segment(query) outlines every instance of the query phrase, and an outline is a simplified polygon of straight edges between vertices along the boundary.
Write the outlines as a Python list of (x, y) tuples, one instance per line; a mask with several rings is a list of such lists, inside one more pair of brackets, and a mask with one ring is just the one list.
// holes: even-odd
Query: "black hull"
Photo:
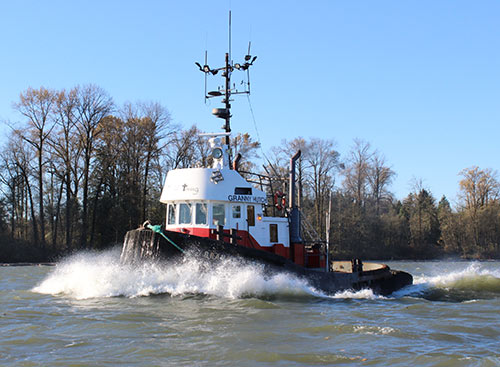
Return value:
[(121, 263), (134, 263), (146, 260), (162, 260), (173, 261), (180, 260), (186, 254), (205, 261), (217, 261), (229, 257), (241, 259), (249, 262), (263, 264), (270, 271), (286, 271), (306, 280), (315, 288), (327, 294), (334, 294), (344, 290), (358, 290), (368, 288), (381, 295), (388, 295), (412, 283), (412, 276), (405, 272), (391, 270), (387, 265), (380, 265), (372, 270), (350, 271), (337, 271), (325, 272), (313, 270), (299, 266), (285, 258), (271, 253), (228, 243), (207, 238), (189, 235), (176, 232), (164, 231), (160, 234), (147, 229), (138, 229), (127, 232), (125, 239), (121, 256)]

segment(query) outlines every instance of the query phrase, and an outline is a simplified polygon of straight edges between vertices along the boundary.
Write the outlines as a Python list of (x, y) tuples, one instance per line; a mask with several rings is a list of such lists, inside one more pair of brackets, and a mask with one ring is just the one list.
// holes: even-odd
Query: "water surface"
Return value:
[(123, 266), (119, 264), (119, 250), (100, 254), (82, 253), (64, 260), (55, 266), (0, 267), (0, 361), (7, 366), (312, 366), (340, 365), (366, 366), (500, 366), (500, 262), (411, 262), (389, 263), (390, 267), (412, 272), (416, 283), (388, 297), (378, 296), (367, 290), (327, 296), (288, 274), (265, 275), (261, 268), (228, 260), (208, 273), (205, 265), (192, 260), (178, 265), (150, 264)]

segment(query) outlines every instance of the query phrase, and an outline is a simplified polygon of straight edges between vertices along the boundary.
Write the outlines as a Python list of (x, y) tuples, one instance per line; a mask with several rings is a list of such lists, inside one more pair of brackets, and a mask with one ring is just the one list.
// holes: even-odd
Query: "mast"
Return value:
[[(249, 42), (248, 54), (244, 56), (245, 63), (233, 63), (230, 53), (231, 51), (231, 13), (229, 13), (229, 51), (225, 55), (225, 66), (213, 69), (208, 64), (206, 56), (205, 59), (205, 65), (195, 62), (199, 69), (201, 71), (205, 74), (205, 78), (209, 75), (216, 76), (220, 70), (221, 75), (224, 79), (224, 85), (219, 87), (215, 90), (207, 92), (205, 86), (205, 101), (208, 99), (218, 97), (224, 97), (221, 101), (225, 108), (215, 108), (212, 110), (212, 114), (219, 118), (220, 118), (226, 121), (222, 127), (226, 134), (224, 143), (229, 150), (230, 144), (230, 140), (229, 133), (231, 132), (230, 121), (232, 116), (230, 111), (231, 107), (231, 96), (239, 94), (250, 94), (249, 71), (250, 66), (252, 66), (257, 57), (250, 55), (250, 44)], [(243, 86), (243, 90), (238, 90), (235, 85), (231, 86), (231, 75), (234, 70), (247, 71), (246, 76), (246, 80), (242, 80), (241, 85)]]
[[(230, 81), (231, 74), (229, 59), (229, 53), (225, 53), (225, 58), (225, 98), (222, 103), (225, 103), (225, 107), (227, 114), (223, 117), (225, 120), (225, 124), (224, 129), (227, 134), (231, 132), (230, 124), (230, 120), (231, 116), (230, 111), (231, 106), (230, 103), (230, 94), (231, 96)], [(230, 145), (229, 134), (226, 138), (225, 144), (228, 146)], [(216, 113), (215, 116), (219, 117)]]

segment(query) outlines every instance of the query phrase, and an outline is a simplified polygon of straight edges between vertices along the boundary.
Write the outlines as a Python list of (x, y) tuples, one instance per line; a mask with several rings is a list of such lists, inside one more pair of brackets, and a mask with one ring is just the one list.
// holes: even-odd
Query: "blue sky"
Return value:
[[(107, 90), (119, 106), (127, 101), (158, 101), (169, 109), (175, 122), (187, 127), (194, 124), (207, 131), (217, 131), (222, 123), (209, 114), (218, 103), (203, 104), (203, 74), (196, 70), (195, 61), (203, 62), (206, 48), (210, 65), (222, 66), (227, 48), (227, 10), (232, 9), (233, 37), (232, 55), (235, 62), (243, 59), (250, 40), (253, 54), (258, 56), (251, 74), (252, 90), (251, 101), (262, 146), (266, 153), (283, 139), (292, 139), (298, 136), (330, 138), (336, 141), (338, 151), (345, 157), (356, 138), (365, 140), (381, 152), (397, 174), (391, 189), (399, 199), (407, 196), (414, 179), (421, 180), (438, 200), (444, 194), (453, 201), (458, 191), (459, 171), (473, 165), (498, 170), (500, 154), (500, 5), (499, 1), (292, 1), (110, 1), (0, 1), (0, 120), (14, 122), (20, 119), (11, 106), (27, 87), (71, 88), (79, 84), (94, 83)], [(246, 97), (233, 102), (233, 130), (257, 135)], [(9, 130), (2, 124), (0, 130), (4, 136)]]

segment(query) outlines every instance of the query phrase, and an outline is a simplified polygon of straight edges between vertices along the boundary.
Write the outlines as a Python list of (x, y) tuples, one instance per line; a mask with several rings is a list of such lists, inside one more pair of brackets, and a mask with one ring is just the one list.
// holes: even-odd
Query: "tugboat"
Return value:
[[(256, 59), (248, 51), (243, 64), (233, 62), (227, 52), (225, 56), (225, 66), (211, 70), (205, 59), (205, 65), (195, 64), (205, 75), (205, 98), (221, 97), (224, 108), (213, 108), (212, 114), (225, 121), (222, 133), (204, 134), (209, 140), (211, 151), (211, 167), (175, 169), (168, 172), (160, 199), (166, 209), (166, 220), (164, 225), (152, 225), (148, 221), (140, 228), (127, 232), (121, 255), (121, 263), (132, 263), (148, 260), (178, 261), (187, 255), (207, 262), (209, 272), (211, 263), (228, 258), (234, 258), (246, 262), (262, 264), (268, 271), (287, 272), (308, 281), (315, 288), (327, 294), (331, 294), (350, 289), (357, 290), (368, 288), (379, 294), (386, 295), (413, 283), (412, 275), (402, 271), (392, 270), (385, 264), (367, 263), (357, 259), (349, 261), (330, 261), (328, 247), (319, 242), (313, 243), (303, 240), (301, 230), (301, 215), (296, 198), (295, 162), (300, 158), (300, 150), (291, 158), (288, 185), (288, 198), (281, 192), (265, 188), (247, 180), (239, 170), (240, 155), (232, 161), (230, 143), (231, 95), (250, 93), (248, 78), (242, 92), (231, 86), (231, 73), (237, 71), (248, 71)], [(225, 85), (216, 91), (206, 93), (206, 76), (220, 73), (224, 79)], [(281, 216), (270, 216), (276, 212), (284, 214)]]

